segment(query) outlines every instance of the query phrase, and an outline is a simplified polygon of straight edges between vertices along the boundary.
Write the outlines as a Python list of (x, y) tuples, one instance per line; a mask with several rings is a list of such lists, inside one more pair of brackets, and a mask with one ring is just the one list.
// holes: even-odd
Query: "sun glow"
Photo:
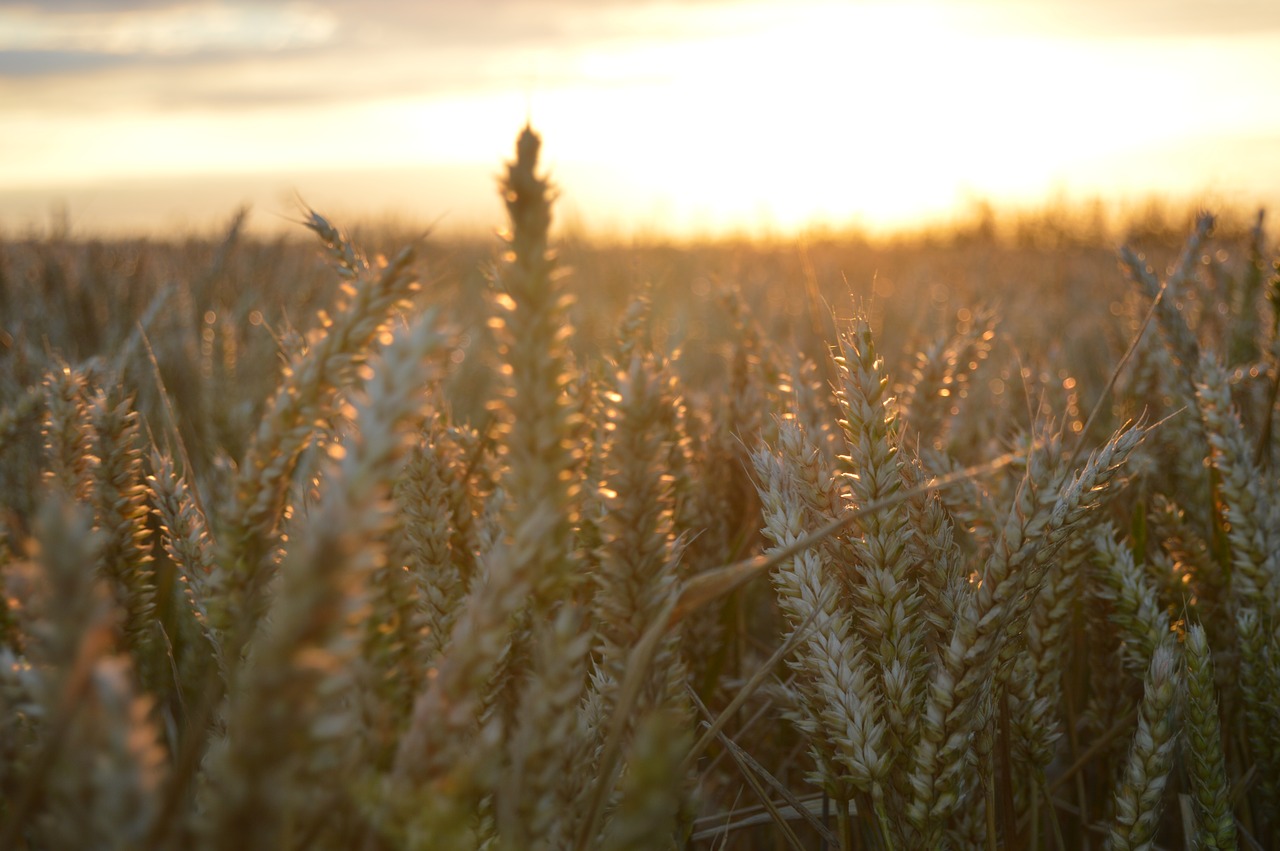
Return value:
[[(650, 187), (655, 210), (675, 210), (681, 197), (689, 214), (723, 226), (762, 223), (788, 229), (819, 221), (855, 217), (897, 224), (954, 207), (974, 194), (1024, 202), (1073, 181), (1080, 167), (1114, 154), (1119, 140), (1138, 150), (1207, 126), (1228, 127), (1265, 110), (1264, 98), (1244, 103), (1204, 68), (1238, 67), (1211, 50), (1185, 44), (1184, 56), (1197, 57), (1179, 78), (1160, 77), (1148, 52), (1126, 44), (1088, 50), (1064, 41), (1024, 39), (977, 29), (942, 5), (842, 5), (816, 8), (759, 31), (591, 58), (588, 75), (628, 80), (651, 68), (665, 69), (665, 78), (633, 86), (618, 98), (602, 92), (588, 110), (570, 93), (535, 98), (539, 115), (566, 161), (584, 162), (608, 157), (625, 166), (633, 188)], [(1116, 80), (1127, 80), (1133, 100), (1116, 91)], [(1113, 176), (1095, 175), (1093, 188), (1103, 188)], [(1212, 98), (1198, 97), (1204, 89), (1219, 92)]]
[[(1088, 39), (1011, 26), (996, 3), (911, 1), (608, 5), (593, 13), (597, 36), (579, 38), (580, 13), (544, 42), (512, 41), (518, 26), (455, 43), (438, 40), (429, 51), (384, 29), (348, 42), (338, 19), (303, 2), (277, 8), (239, 4), (137, 12), (115, 19), (28, 16), (0, 40), (0, 50), (85, 51), (93, 26), (111, 35), (101, 69), (65, 82), (66, 75), (0, 77), (7, 131), (0, 140), (0, 220), (14, 209), (4, 194), (36, 200), (94, 185), (116, 191), (197, 177), (274, 210), (293, 189), (312, 199), (360, 187), (352, 205), (374, 214), (391, 202), (428, 219), (445, 213), (467, 226), (491, 218), (493, 179), (517, 126), (529, 117), (545, 136), (545, 158), (562, 193), (560, 210), (590, 230), (680, 233), (795, 231), (813, 225), (891, 228), (946, 215), (978, 198), (1025, 204), (1066, 190), (1079, 196), (1161, 190), (1193, 192), (1214, 184), (1280, 192), (1267, 139), (1280, 139), (1273, 87), (1250, 82), (1280, 79), (1276, 35), (1263, 33), (1226, 41), (1191, 37)], [(234, 46), (244, 51), (234, 62), (218, 59)], [(1222, 144), (1224, 134), (1248, 142), (1244, 148)], [(130, 50), (144, 59), (111, 64)]]

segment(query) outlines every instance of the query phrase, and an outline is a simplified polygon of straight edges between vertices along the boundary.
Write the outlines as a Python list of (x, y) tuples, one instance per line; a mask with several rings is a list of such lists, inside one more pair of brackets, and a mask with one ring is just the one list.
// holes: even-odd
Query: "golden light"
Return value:
[[(62, 197), (105, 208), (174, 186), (164, 203), (184, 204), (175, 186), (185, 180), (192, 205), (241, 193), (260, 208), (282, 211), (296, 189), (312, 204), (373, 214), (387, 208), (452, 225), (491, 226), (502, 221), (492, 182), (517, 127), (530, 117), (541, 131), (551, 175), (562, 192), (558, 215), (585, 230), (658, 233), (793, 232), (814, 225), (857, 225), (880, 230), (947, 215), (979, 198), (1027, 204), (1051, 195), (1187, 193), (1214, 188), (1280, 193), (1280, 179), (1265, 140), (1280, 138), (1280, 115), (1274, 110), (1280, 51), (1275, 34), (1094, 37), (1061, 30), (1036, 7), (992, 1), (810, 2), (611, 5), (586, 15), (552, 3), (540, 9), (564, 14), (562, 41), (541, 43), (485, 39), (495, 20), (476, 15), (468, 42), (419, 50), (409, 36), (373, 50), (359, 40), (346, 45), (343, 21), (305, 2), (275, 9), (234, 3), (73, 18), (1, 9), (0, 49), (82, 49), (94, 27), (110, 34), (108, 49), (145, 58), (189, 51), (195, 58), (170, 67), (141, 61), (74, 77), (0, 78), (0, 94), (7, 95), (6, 134), (0, 142), (0, 215), (6, 190), (31, 199)], [(197, 58), (232, 44), (244, 49), (232, 63)]]

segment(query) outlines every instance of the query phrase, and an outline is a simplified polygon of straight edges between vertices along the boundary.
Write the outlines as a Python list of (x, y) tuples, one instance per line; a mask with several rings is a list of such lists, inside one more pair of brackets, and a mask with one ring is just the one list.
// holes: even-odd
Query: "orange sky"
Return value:
[(501, 225), (493, 180), (527, 114), (545, 136), (545, 158), (561, 191), (560, 217), (587, 231), (692, 235), (733, 231), (789, 233), (814, 225), (857, 225), (877, 231), (949, 215), (980, 198), (1026, 205), (1043, 198), (1205, 197), (1243, 203), (1280, 201), (1280, 4), (1271, 0), (1039, 0), (999, 0), (623, 2), (619, 0), (344, 0), (265, 3), (149, 0), (48, 0), (0, 5), (0, 231), (18, 233), (47, 226), (52, 211), (64, 207), (77, 233), (213, 226), (248, 202), (258, 229), (291, 228), (295, 193), (326, 214), (348, 221), (391, 214), (453, 230)]

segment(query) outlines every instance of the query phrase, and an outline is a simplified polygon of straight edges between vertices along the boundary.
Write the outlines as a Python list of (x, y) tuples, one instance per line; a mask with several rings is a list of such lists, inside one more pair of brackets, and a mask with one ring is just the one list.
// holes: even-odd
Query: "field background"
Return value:
[(605, 243), (557, 233), (548, 188), (527, 134), (502, 184), (510, 219), (504, 239), (435, 238), (401, 226), (339, 228), (303, 207), (296, 238), (248, 237), (240, 213), (215, 237), (104, 241), (70, 232), (0, 240), (0, 563), (3, 567), (0, 846), (36, 848), (588, 848), (1279, 847), (1280, 523), (1273, 461), (1279, 289), (1270, 224), (1252, 211), (1143, 210), (1124, 219), (1062, 209), (1020, 215), (979, 208), (971, 222), (893, 237), (816, 233), (803, 240)]

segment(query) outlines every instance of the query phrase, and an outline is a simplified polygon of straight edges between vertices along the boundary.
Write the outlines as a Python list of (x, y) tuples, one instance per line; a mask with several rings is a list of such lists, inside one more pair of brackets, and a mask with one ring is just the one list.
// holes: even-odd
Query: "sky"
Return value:
[(294, 229), (300, 201), (339, 221), (394, 220), (452, 230), (490, 230), (504, 224), (495, 181), (526, 120), (544, 136), (544, 161), (559, 191), (557, 220), (583, 233), (637, 235), (791, 234), (817, 227), (886, 231), (955, 216), (981, 200), (1027, 208), (1045, 200), (1203, 199), (1240, 205), (1280, 201), (1280, 3), (1275, 0), (845, 0), (354, 0), (259, 2), (248, 0), (0, 0), (0, 234), (39, 231), (58, 219), (84, 235), (211, 229), (248, 203), (255, 229)]

